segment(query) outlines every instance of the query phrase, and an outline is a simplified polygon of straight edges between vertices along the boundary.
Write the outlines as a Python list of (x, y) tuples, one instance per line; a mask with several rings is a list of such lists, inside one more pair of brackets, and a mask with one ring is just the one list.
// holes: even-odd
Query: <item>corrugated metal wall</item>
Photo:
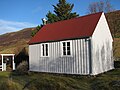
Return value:
[(81, 74), (86, 75), (84, 74), (89, 74), (90, 70), (89, 62), (90, 60), (89, 51), (90, 53), (89, 48), (89, 40), (85, 39), (77, 39), (75, 40), (71, 40), (72, 44), (72, 56), (64, 57), (61, 56), (61, 43), (60, 41), (56, 42), (50, 42), (49, 45), (49, 57), (41, 57), (41, 44), (31, 45), (29, 47), (29, 51), (30, 67), (30, 71), (48, 72), (53, 73), (58, 73), (75, 74)]
[(112, 50), (112, 40), (113, 42), (109, 27), (108, 26), (106, 19), (103, 13), (99, 21), (93, 34), (91, 38), (92, 50), (91, 49), (92, 53), (92, 73), (90, 74), (95, 75), (96, 75), (100, 73), (102, 73), (109, 70), (114, 69), (114, 64)]

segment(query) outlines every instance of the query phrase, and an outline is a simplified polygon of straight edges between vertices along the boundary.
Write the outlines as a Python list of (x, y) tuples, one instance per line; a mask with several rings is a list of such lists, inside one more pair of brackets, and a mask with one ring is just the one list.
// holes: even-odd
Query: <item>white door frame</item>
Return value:
[(14, 58), (15, 54), (0, 54), (2, 57), (2, 71), (4, 71), (4, 70), (3, 66), (4, 68), (3, 63), (4, 65), (3, 60), (4, 56), (12, 56), (12, 66), (13, 64), (12, 69), (15, 70), (15, 65)]

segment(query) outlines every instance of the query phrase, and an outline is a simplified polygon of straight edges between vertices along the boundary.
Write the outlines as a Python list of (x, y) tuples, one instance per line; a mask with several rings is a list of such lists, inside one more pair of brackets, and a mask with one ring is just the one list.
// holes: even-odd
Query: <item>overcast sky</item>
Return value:
[[(0, 0), (0, 34), (1, 34), (14, 31), (23, 29), (24, 28), (30, 27), (34, 27), (40, 24), (41, 24), (41, 18), (44, 18), (46, 15), (48, 11), (53, 11), (53, 9), (52, 5), (57, 5), (55, 4), (59, 1), (57, 0)], [(100, 0), (67, 0), (67, 2), (75, 4), (74, 5), (73, 12), (77, 12), (80, 16), (85, 15), (87, 12), (88, 6), (91, 2), (98, 1)], [(120, 10), (120, 0), (110, 0), (112, 5), (116, 10)]]

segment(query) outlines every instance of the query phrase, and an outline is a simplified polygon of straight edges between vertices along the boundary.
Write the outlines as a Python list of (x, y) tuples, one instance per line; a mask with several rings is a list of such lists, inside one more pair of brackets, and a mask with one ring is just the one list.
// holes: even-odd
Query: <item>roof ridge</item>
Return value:
[(98, 13), (94, 13), (85, 15), (78, 17), (73, 18), (65, 20), (58, 21), (53, 23), (46, 24), (45, 26), (54, 24), (63, 22), (68, 21), (69, 21), (80, 18), (87, 17), (93, 15), (102, 13), (101, 14), (104, 12), (96, 12)]

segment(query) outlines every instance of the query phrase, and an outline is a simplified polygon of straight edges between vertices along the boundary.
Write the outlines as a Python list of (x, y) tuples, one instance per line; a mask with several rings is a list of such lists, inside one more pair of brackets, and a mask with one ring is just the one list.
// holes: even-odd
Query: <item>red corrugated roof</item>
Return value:
[(92, 14), (76, 18), (75, 18), (68, 20), (61, 21), (50, 24), (48, 24), (42, 27), (40, 31), (30, 40), (29, 44), (40, 43), (42, 42), (55, 41), (69, 39), (78, 38), (92, 36), (92, 35), (99, 20), (102, 13), (101, 11), (100, 13)]

